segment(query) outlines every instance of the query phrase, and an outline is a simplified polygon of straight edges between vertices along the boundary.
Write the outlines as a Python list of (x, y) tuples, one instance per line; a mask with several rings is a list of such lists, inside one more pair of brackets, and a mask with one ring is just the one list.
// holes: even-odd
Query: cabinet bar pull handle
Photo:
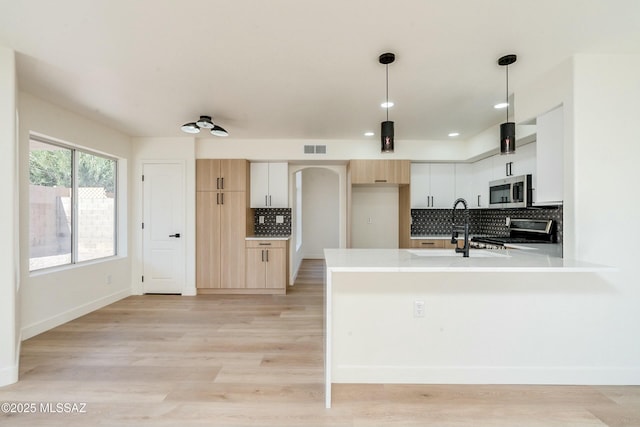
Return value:
[(264, 262), (264, 252), (266, 251), (262, 250), (261, 253), (261, 261)]
[(481, 206), (481, 202), (480, 201), (481, 195), (478, 195), (477, 198), (477, 206), (479, 207)]
[(268, 206), (268, 201), (267, 197), (269, 196), (265, 195), (265, 206)]
[(218, 178), (220, 177), (216, 178), (216, 189), (220, 189), (220, 178)]
[(224, 177), (222, 177), (221, 180), (221, 189), (224, 189)]
[(269, 258), (268, 256), (269, 252), (268, 250), (264, 251), (266, 252), (266, 262), (269, 262)]
[(436, 244), (433, 242), (421, 242), (421, 245), (430, 245), (432, 246)]
[(220, 193), (216, 193), (216, 204), (219, 205), (220, 203), (219, 199)]
[(221, 203), (223, 206), (224, 202), (224, 193), (219, 193), (221, 196)]
[(271, 196), (270, 194), (269, 196), (269, 206), (271, 206), (272, 205)]
[(374, 180), (374, 182), (379, 183), (384, 183), (388, 181), (386, 179), (382, 180), (384, 179), (378, 179)]
[(259, 246), (271, 246), (271, 243), (267, 243), (261, 242), (263, 243), (259, 243)]

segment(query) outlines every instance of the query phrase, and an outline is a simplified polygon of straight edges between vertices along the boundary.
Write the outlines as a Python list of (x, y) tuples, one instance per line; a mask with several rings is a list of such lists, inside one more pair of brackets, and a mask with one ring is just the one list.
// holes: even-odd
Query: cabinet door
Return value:
[(196, 191), (215, 191), (219, 190), (220, 182), (220, 160), (216, 159), (196, 159)]
[(221, 193), (205, 191), (207, 192), (198, 191), (196, 194), (196, 288), (220, 288), (220, 207), (217, 203)]
[(455, 192), (455, 168), (453, 164), (436, 163), (431, 164), (430, 173), (430, 183), (432, 207), (437, 208), (451, 208), (453, 207)]
[(265, 162), (252, 162), (250, 166), (251, 175), (250, 180), (251, 184), (250, 189), (250, 208), (263, 208), (268, 207), (269, 180), (269, 164)]
[(247, 188), (247, 161), (243, 159), (224, 159), (220, 161), (220, 190), (227, 191), (239, 191), (246, 192)]
[(410, 184), (411, 180), (411, 173), (410, 169), (411, 165), (410, 161), (406, 160), (386, 160), (386, 178), (389, 183), (397, 184), (402, 185), (406, 184)]
[(269, 207), (274, 208), (288, 208), (288, 163), (268, 163), (268, 196)]
[(411, 209), (423, 209), (431, 207), (430, 175), (430, 164), (422, 163), (412, 163), (410, 167), (411, 179), (410, 189)]
[(285, 250), (277, 248), (275, 249), (271, 248), (265, 250), (266, 254), (266, 288), (284, 289), (286, 284), (286, 267)]
[(243, 288), (245, 285), (245, 248), (246, 226), (246, 192), (224, 192), (220, 194), (220, 236), (221, 240), (220, 253), (220, 275), (221, 287), (226, 288)]
[(455, 185), (454, 200), (458, 198), (462, 198), (466, 200), (468, 204), (468, 207), (477, 207), (477, 199), (475, 194), (473, 170), (473, 165), (469, 163), (459, 163), (455, 165)]
[(534, 195), (534, 203), (538, 204), (553, 203), (560, 203), (563, 199), (563, 185), (564, 181), (563, 176), (564, 128), (563, 107), (561, 106), (537, 118), (536, 165), (536, 181)]
[(488, 207), (489, 199), (489, 182), (494, 179), (492, 172), (493, 159), (490, 157), (474, 163), (473, 167), (474, 185), (473, 183), (474, 191), (472, 200), (470, 200), (469, 207), (479, 207), (484, 208)]
[(266, 287), (265, 249), (259, 248), (246, 248), (246, 288), (253, 289), (260, 289)]

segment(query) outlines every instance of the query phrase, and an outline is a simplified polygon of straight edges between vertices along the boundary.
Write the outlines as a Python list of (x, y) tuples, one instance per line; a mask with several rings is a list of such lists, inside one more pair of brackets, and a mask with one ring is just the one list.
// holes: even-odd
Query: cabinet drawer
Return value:
[(436, 249), (440, 249), (444, 248), (445, 240), (441, 239), (411, 239), (411, 248)]
[(245, 248), (286, 248), (286, 240), (245, 240)]

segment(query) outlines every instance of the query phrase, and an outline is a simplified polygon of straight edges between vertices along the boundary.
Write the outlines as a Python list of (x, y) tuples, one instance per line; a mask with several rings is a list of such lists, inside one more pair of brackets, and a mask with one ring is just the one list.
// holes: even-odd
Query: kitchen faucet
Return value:
[[(463, 253), (463, 257), (469, 257), (469, 212), (466, 200), (462, 198), (458, 198), (454, 203), (453, 207), (451, 225), (452, 232), (451, 243), (456, 244), (455, 253)], [(464, 224), (463, 228), (464, 232), (464, 244), (463, 248), (457, 247), (457, 230), (462, 227), (456, 225), (455, 219), (455, 215), (457, 207), (461, 202), (464, 208)]]

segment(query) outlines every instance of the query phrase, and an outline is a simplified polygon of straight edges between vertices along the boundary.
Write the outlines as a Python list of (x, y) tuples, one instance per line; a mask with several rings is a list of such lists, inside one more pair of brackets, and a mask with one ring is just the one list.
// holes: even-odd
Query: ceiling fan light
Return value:
[(227, 131), (221, 127), (217, 125), (214, 125), (210, 132), (213, 135), (221, 137), (225, 137), (229, 135)]
[(215, 127), (210, 116), (200, 116), (200, 118), (196, 123), (199, 127), (207, 129), (211, 129)]
[(181, 130), (187, 133), (194, 134), (196, 134), (200, 132), (200, 128), (199, 127), (196, 123), (192, 122), (191, 123), (187, 123), (182, 126)]

